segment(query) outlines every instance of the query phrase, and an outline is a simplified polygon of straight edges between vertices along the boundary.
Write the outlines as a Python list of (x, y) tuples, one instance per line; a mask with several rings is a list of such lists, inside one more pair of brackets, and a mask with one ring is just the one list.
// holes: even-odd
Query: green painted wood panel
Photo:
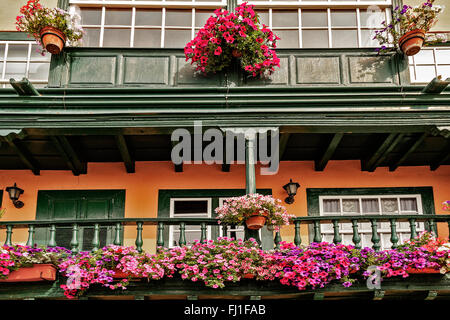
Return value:
[(84, 57), (72, 57), (70, 60), (70, 70), (69, 85), (95, 84), (100, 85), (116, 85), (116, 69), (117, 57), (113, 56), (105, 56), (97, 57), (93, 56), (91, 57), (86, 56)]
[[(125, 190), (55, 190), (49, 191), (39, 190), (38, 196), (36, 216), (36, 220), (68, 220), (77, 219), (81, 220), (86, 219), (103, 219), (124, 218)], [(91, 239), (93, 236), (93, 227), (81, 226), (78, 234), (79, 250), (90, 250), (91, 246)], [(56, 245), (71, 243), (72, 231), (71, 227), (62, 227), (57, 230)], [(36, 233), (36, 242), (41, 245), (47, 244), (50, 238), (49, 228), (37, 228)], [(114, 235), (113, 227), (105, 227), (100, 229), (101, 244), (112, 243)]]
[(169, 57), (124, 57), (124, 73), (123, 84), (128, 85), (134, 84), (139, 85), (147, 84), (148, 85), (168, 85), (169, 77)]

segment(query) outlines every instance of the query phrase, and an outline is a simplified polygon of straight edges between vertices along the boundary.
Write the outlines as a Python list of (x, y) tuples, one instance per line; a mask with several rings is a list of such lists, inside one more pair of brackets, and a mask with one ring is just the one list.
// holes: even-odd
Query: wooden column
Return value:
[[(256, 185), (255, 162), (256, 164), (255, 156), (256, 152), (255, 151), (255, 146), (256, 132), (250, 133), (245, 133), (245, 155), (246, 177), (246, 194), (256, 193)], [(245, 239), (254, 238), (260, 245), (261, 243), (258, 230), (250, 230), (245, 225)]]

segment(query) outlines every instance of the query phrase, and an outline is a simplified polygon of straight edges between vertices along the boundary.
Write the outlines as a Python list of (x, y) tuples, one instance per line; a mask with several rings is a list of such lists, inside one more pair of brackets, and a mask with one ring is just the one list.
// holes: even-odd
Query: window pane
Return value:
[(328, 48), (328, 31), (326, 30), (303, 30), (302, 33), (302, 40), (303, 48)]
[(191, 36), (191, 31), (189, 30), (166, 30), (165, 33), (165, 47), (170, 48), (184, 48), (184, 47), (189, 40), (190, 42)]
[(298, 34), (299, 34), (298, 30), (274, 30), (274, 32), (277, 36), (281, 38), (282, 39), (277, 41), (277, 47), (280, 48), (299, 48), (299, 43)]
[(343, 212), (346, 213), (359, 213), (360, 211), (359, 204), (359, 200), (357, 199), (344, 199), (342, 200)]
[(328, 23), (327, 16), (327, 12), (323, 10), (302, 10), (302, 26), (305, 27), (327, 27)]
[(49, 64), (47, 63), (30, 63), (29, 70), (29, 79), (32, 80), (48, 80), (49, 68)]
[(400, 206), (402, 211), (412, 211), (416, 212), (418, 211), (417, 202), (416, 198), (403, 198), (401, 199), (400, 200)]
[(437, 71), (438, 69), (438, 74), (442, 76), (443, 79), (446, 79), (450, 77), (450, 65), (446, 66), (438, 66)]
[(132, 13), (131, 9), (116, 9), (108, 8), (106, 9), (105, 20), (105, 25), (123, 25), (127, 26), (131, 25), (131, 21)]
[(103, 46), (106, 47), (128, 47), (130, 46), (130, 42), (131, 30), (129, 29), (106, 29), (105, 27), (104, 33)]
[(82, 39), (82, 46), (87, 47), (98, 47), (99, 45), (100, 33), (100, 29), (96, 29), (84, 28), (85, 34)]
[(385, 12), (383, 11), (369, 10), (362, 10), (361, 8), (360, 13), (360, 22), (362, 27), (376, 28), (380, 28), (383, 21), (385, 21)]
[(192, 23), (192, 11), (190, 10), (167, 10), (166, 13), (166, 18), (165, 25), (168, 26), (180, 26), (191, 27)]
[(161, 29), (135, 29), (134, 46), (135, 47), (160, 47), (161, 45)]
[(437, 49), (436, 52), (436, 62), (439, 64), (450, 64), (450, 50), (446, 49)]
[(208, 211), (208, 201), (204, 200), (197, 200), (193, 201), (189, 200), (181, 201), (182, 200), (177, 200), (175, 201), (174, 202), (174, 214), (178, 215), (181, 214), (190, 214), (207, 213)]
[(26, 67), (26, 63), (22, 63), (8, 62), (6, 65), (6, 70), (5, 79), (8, 79), (13, 78), (16, 80), (21, 80), (24, 76), (25, 78)]
[(361, 46), (364, 47), (379, 47), (379, 43), (378, 40), (372, 38), (376, 35), (375, 34), (374, 31), (370, 30), (361, 30)]
[(143, 25), (150, 26), (161, 26), (162, 22), (162, 10), (160, 9), (136, 9), (135, 24), (137, 26)]
[(357, 10), (331, 10), (331, 26), (334, 27), (357, 27), (356, 11)]
[(327, 199), (323, 200), (323, 209), (324, 213), (339, 213), (339, 215), (341, 211), (340, 208), (340, 200), (338, 199)]
[(213, 15), (213, 11), (207, 10), (196, 10), (195, 13), (195, 26), (198, 27), (203, 27), (205, 24), (208, 18)]
[(30, 60), (33, 61), (50, 61), (51, 59), (51, 55), (49, 54), (47, 54), (43, 56), (40, 52), (41, 47), (33, 44), (31, 50)]
[(436, 75), (434, 66), (416, 66), (416, 80), (422, 82), (428, 82), (432, 80)]
[(4, 56), (5, 48), (5, 44), (0, 44), (0, 59), (3, 60)]
[(260, 21), (260, 25), (264, 24), (268, 26), (269, 24), (269, 12), (266, 10), (259, 10), (258, 13)]
[(347, 48), (358, 47), (357, 36), (357, 31), (355, 30), (332, 30), (332, 42), (333, 48)]
[(362, 212), (365, 213), (379, 213), (379, 208), (378, 199), (362, 199)]
[(298, 22), (298, 11), (290, 10), (273, 10), (272, 23), (273, 28), (280, 27), (298, 27), (299, 23)]
[(28, 56), (28, 45), (9, 44), (8, 48), (7, 59), (9, 61), (26, 61)]
[(414, 60), (416, 64), (434, 64), (434, 57), (433, 50), (428, 50), (424, 49), (426, 50), (421, 50), (419, 53), (414, 56)]
[(382, 212), (387, 214), (391, 214), (398, 213), (398, 202), (396, 198), (390, 198), (388, 199), (381, 199), (381, 202)]
[(101, 18), (102, 12), (101, 8), (81, 8), (81, 21), (82, 25), (100, 25), (101, 23)]

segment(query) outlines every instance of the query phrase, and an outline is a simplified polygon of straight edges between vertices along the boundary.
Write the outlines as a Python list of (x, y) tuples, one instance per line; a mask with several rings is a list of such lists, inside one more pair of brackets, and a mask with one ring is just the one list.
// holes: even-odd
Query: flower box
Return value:
[(415, 269), (417, 268), (409, 268), (405, 271), (410, 274), (439, 274), (440, 272), (440, 270), (439, 269), (429, 268)]
[(0, 279), (0, 282), (26, 282), (49, 281), (55, 281), (56, 279), (57, 270), (55, 266), (51, 264), (35, 264), (31, 267), (24, 267), (14, 271), (9, 274), (8, 278), (4, 279)]
[(130, 276), (137, 279), (139, 278), (143, 278), (142, 276), (138, 276), (133, 274), (127, 273), (129, 272), (124, 272), (119, 269), (114, 269), (115, 274), (112, 276), (114, 280), (115, 279), (121, 279), (128, 278)]

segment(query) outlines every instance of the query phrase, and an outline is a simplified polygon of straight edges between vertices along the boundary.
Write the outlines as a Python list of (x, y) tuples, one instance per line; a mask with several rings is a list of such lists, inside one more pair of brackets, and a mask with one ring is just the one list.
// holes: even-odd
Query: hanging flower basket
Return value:
[(57, 268), (52, 264), (35, 264), (31, 267), (24, 267), (14, 271), (10, 273), (6, 279), (0, 279), (0, 282), (26, 282), (49, 281), (56, 281)]
[(281, 200), (276, 199), (269, 195), (249, 194), (239, 197), (233, 197), (224, 200), (223, 205), (215, 210), (219, 224), (232, 225), (241, 225), (245, 222), (248, 229), (257, 230), (265, 225), (269, 228), (275, 231), (279, 231), (282, 225), (289, 225), (294, 216), (290, 214), (288, 214), (286, 208), (281, 204)]
[(70, 12), (57, 8), (46, 8), (38, 2), (41, 0), (29, 0), (26, 5), (20, 7), (20, 14), (16, 18), (16, 31), (25, 32), (36, 39), (36, 42), (42, 47), (40, 52), (44, 55), (47, 51), (53, 54), (59, 54), (67, 43), (68, 46), (75, 46), (79, 45), (83, 36), (84, 32), (81, 26), (81, 19), (80, 15), (74, 12)]
[(266, 221), (266, 217), (265, 216), (261, 216), (257, 214), (255, 214), (246, 219), (246, 224), (248, 229), (254, 230), (258, 230), (262, 228), (264, 225)]
[(191, 60), (191, 64), (195, 66), (196, 71), (205, 74), (213, 74), (229, 68), (232, 64), (233, 58), (239, 58), (239, 65), (248, 77), (259, 77), (272, 74), (275, 70), (275, 67), (280, 67), (280, 60), (277, 56), (275, 50), (277, 46), (277, 42), (280, 38), (273, 33), (265, 24), (261, 25), (258, 13), (253, 10), (254, 5), (249, 5), (245, 2), (235, 8), (234, 13), (224, 9), (218, 9), (214, 11), (214, 15), (209, 18), (203, 28), (199, 30), (194, 39), (187, 43), (184, 49), (186, 61)]
[(410, 31), (403, 35), (399, 40), (399, 46), (403, 53), (408, 56), (412, 56), (418, 53), (421, 49), (423, 45), (425, 38), (425, 31), (420, 29), (417, 29)]
[(52, 54), (59, 54), (62, 50), (64, 47), (66, 40), (66, 36), (59, 30), (53, 27), (48, 26), (50, 27), (44, 27), (41, 31), (40, 35), (41, 37), (41, 41), (42, 45), (45, 49), (46, 50)]
[[(375, 50), (381, 53), (389, 51), (396, 47), (402, 51), (405, 55), (410, 56), (417, 54), (421, 49), (425, 41), (425, 34), (436, 24), (438, 15), (442, 12), (442, 7), (433, 4), (435, 0), (428, 0), (418, 6), (412, 7), (408, 5), (398, 6), (394, 8), (392, 15), (392, 20), (387, 20), (382, 22), (383, 28), (375, 31), (374, 39), (378, 40), (381, 47)], [(436, 37), (436, 42), (443, 40)]]

